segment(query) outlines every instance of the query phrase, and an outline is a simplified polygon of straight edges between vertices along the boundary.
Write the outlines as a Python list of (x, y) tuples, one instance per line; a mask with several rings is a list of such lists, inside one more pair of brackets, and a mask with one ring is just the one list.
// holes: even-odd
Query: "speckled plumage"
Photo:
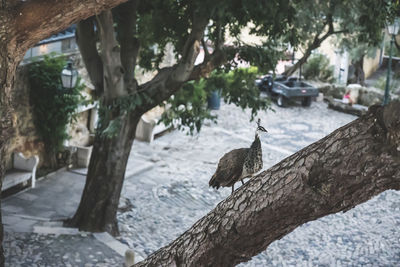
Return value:
[(258, 126), (253, 143), (251, 144), (250, 148), (245, 148), (235, 149), (225, 154), (220, 160), (216, 171), (212, 177), (209, 182), (209, 186), (219, 189), (219, 187), (228, 187), (232, 186), (232, 193), (234, 189), (234, 184), (238, 181), (242, 181), (242, 184), (244, 178), (250, 177), (262, 169), (263, 165), (262, 156), (262, 151), (260, 139), (258, 133), (259, 130), (266, 131), (261, 125), (260, 127), (258, 121)]

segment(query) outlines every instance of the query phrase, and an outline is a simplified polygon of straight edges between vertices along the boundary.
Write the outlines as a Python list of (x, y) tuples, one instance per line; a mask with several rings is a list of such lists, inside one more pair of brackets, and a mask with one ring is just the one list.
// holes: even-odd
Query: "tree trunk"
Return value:
[(135, 134), (137, 124), (141, 115), (132, 115), (127, 117), (121, 122), (121, 126), (118, 134), (111, 138), (103, 136), (101, 132), (97, 132), (88, 170), (87, 179), (79, 207), (73, 218), (65, 223), (70, 226), (75, 226), (84, 231), (98, 232), (102, 232), (106, 231), (114, 235), (119, 233), (116, 219), (116, 215), (121, 191), (125, 174), (126, 166)]
[(305, 54), (291, 67), (284, 72), (283, 75), (287, 76), (291, 76), (297, 69), (301, 68), (302, 65), (307, 61), (311, 54), (312, 50), (316, 49), (311, 47), (307, 49)]
[(281, 238), (302, 224), (330, 214), (348, 210), (382, 192), (389, 189), (400, 190), (400, 102), (395, 102), (384, 108), (379, 106), (372, 106), (368, 114), (340, 128), (329, 135), (294, 154), (252, 179), (225, 200), (169, 245), (152, 254), (145, 260), (133, 266), (231, 266), (247, 261), (267, 248), (272, 242)]
[(363, 86), (365, 86), (365, 75), (363, 67), (364, 60), (364, 56), (363, 54), (360, 58), (353, 63), (355, 71), (354, 73), (355, 77), (355, 83), (359, 84)]
[[(134, 71), (139, 44), (137, 39), (129, 37), (135, 30), (136, 20), (132, 19), (135, 15), (137, 4), (132, 0), (113, 11), (118, 13), (121, 24), (117, 24), (117, 32), (119, 36), (120, 46), (117, 45), (114, 32), (114, 23), (109, 10), (96, 17), (96, 25), (100, 30), (101, 57), (103, 67), (104, 93), (100, 108), (109, 113), (100, 115), (101, 125), (96, 133), (96, 138), (93, 150), (84, 191), (77, 211), (73, 218), (66, 221), (66, 225), (76, 227), (82, 230), (94, 232), (106, 231), (114, 235), (118, 234), (116, 215), (127, 163), (135, 133), (137, 124), (144, 113), (168, 98), (188, 80), (193, 70), (195, 60), (199, 52), (199, 44), (209, 18), (198, 18), (195, 14), (192, 32), (188, 35), (180, 62), (172, 67), (161, 69), (153, 79), (139, 87), (134, 77)], [(120, 120), (121, 124), (117, 133), (111, 138), (104, 137), (104, 131), (110, 124), (112, 120)], [(132, 110), (118, 103), (125, 101), (131, 101), (145, 93), (151, 102), (142, 97), (140, 103)], [(82, 54), (90, 51), (90, 55), (95, 55), (98, 50), (93, 50), (95, 46), (82, 47), (90, 42), (80, 42), (80, 49)], [(87, 66), (95, 61), (87, 62), (88, 57), (84, 55), (83, 58), (89, 72), (96, 71), (95, 67)], [(91, 28), (78, 26), (81, 36), (85, 35), (85, 31)]]
[[(13, 105), (11, 97), (14, 84), (16, 69), (28, 49), (41, 40), (69, 26), (73, 23), (79, 20), (84, 19), (107, 8), (111, 8), (127, 0), (98, 0), (100, 1), (86, 0), (56, 1), (46, 0), (37, 0), (35, 1), (1, 1), (0, 4), (0, 186), (2, 183), (5, 171), (5, 158), (10, 139), (13, 137), (15, 131), (14, 126), (14, 120), (18, 119), (13, 116)], [(3, 238), (3, 226), (0, 222), (0, 266), (4, 266), (4, 258), (2, 242)]]

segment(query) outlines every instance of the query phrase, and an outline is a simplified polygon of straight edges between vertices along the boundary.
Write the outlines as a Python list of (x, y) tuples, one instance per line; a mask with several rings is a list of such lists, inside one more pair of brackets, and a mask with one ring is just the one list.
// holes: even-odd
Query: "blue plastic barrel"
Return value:
[(210, 96), (208, 98), (208, 108), (212, 110), (219, 110), (220, 108), (221, 94), (219, 90), (215, 90), (217, 91), (212, 91)]

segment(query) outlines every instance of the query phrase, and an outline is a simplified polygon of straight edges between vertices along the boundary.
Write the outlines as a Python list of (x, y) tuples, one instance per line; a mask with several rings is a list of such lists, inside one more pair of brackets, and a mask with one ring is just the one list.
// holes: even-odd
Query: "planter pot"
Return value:
[(218, 110), (220, 109), (221, 93), (219, 90), (214, 90), (216, 91), (212, 91), (211, 95), (208, 98), (208, 108), (212, 110)]

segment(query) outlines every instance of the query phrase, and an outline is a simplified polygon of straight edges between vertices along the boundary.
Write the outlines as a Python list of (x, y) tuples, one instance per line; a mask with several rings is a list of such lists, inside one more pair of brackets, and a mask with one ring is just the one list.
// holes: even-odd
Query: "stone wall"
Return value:
[[(28, 69), (27, 65), (20, 65), (17, 70), (13, 93), (13, 99), (15, 104), (14, 109), (15, 110), (14, 117), (16, 128), (16, 132), (15, 137), (11, 140), (7, 155), (6, 163), (8, 168), (12, 168), (12, 153), (15, 151), (21, 152), (26, 156), (37, 155), (41, 158), (43, 158), (44, 148), (44, 144), (37, 134), (35, 126), (33, 122), (32, 107), (30, 104), (29, 95), (30, 88), (28, 76)], [(42, 165), (42, 162), (38, 163)]]
[[(30, 87), (28, 74), (29, 64), (22, 64), (17, 68), (15, 84), (13, 89), (14, 107), (15, 112), (14, 117), (16, 128), (16, 132), (14, 137), (11, 141), (7, 152), (6, 165), (6, 169), (10, 169), (12, 166), (12, 154), (14, 151), (21, 152), (26, 156), (38, 155), (40, 159), (39, 167), (43, 165), (44, 151), (44, 143), (39, 136), (34, 125), (33, 114), (33, 108), (30, 103)], [(90, 133), (87, 127), (89, 116), (89, 111), (87, 110), (78, 114), (76, 121), (69, 125), (68, 132), (74, 144), (81, 145), (88, 143)], [(91, 90), (87, 87), (84, 94), (89, 95)], [(78, 58), (73, 60), (81, 66), (82, 64)]]

